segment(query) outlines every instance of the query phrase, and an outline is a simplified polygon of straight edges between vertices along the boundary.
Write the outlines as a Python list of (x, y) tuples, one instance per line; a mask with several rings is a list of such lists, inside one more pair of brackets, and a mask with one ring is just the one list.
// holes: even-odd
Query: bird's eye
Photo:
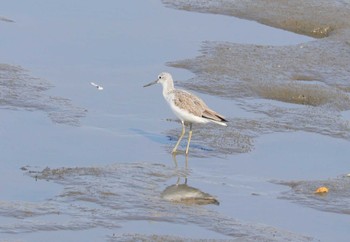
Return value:
[(158, 76), (158, 79), (161, 79), (162, 77), (163, 76)]

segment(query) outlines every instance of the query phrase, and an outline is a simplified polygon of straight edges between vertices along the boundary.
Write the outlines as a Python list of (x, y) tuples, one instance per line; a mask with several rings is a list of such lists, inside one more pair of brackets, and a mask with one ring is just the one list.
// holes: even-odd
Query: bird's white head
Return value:
[(171, 74), (170, 74), (166, 72), (163, 72), (159, 74), (158, 77), (157, 83), (161, 83), (162, 85), (167, 82), (173, 82)]
[(151, 83), (144, 85), (144, 87), (147, 87), (158, 83), (162, 84), (163, 88), (169, 89), (173, 89), (174, 88), (173, 81), (171, 74), (170, 74), (166, 72), (163, 72), (159, 74), (157, 80), (151, 82)]

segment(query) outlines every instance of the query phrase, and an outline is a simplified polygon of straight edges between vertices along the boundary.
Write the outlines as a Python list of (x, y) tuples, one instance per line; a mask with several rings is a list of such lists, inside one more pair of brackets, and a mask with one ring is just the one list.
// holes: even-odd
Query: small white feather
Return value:
[(103, 90), (103, 87), (94, 83), (95, 82), (91, 82), (91, 85), (95, 87), (99, 90)]

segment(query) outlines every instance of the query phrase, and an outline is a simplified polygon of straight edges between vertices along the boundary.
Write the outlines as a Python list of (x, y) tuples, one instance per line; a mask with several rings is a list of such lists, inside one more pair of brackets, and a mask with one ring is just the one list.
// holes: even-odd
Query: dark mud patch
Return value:
[[(108, 236), (108, 240), (106, 241), (115, 242), (113, 241), (124, 242), (138, 241), (147, 242), (161, 242), (165, 241), (170, 242), (211, 242), (238, 241), (242, 241), (242, 239), (241, 238), (235, 239), (199, 239), (187, 238), (183, 236), (161, 235), (151, 234), (153, 235), (141, 234), (115, 234), (111, 236)], [(244, 239), (244, 241), (257, 241), (252, 238), (253, 239)]]
[(26, 70), (19, 66), (15, 66), (6, 64), (0, 64), (0, 108), (15, 110), (38, 111), (45, 112), (54, 123), (59, 123), (73, 125), (79, 125), (80, 119), (86, 115), (86, 110), (82, 108), (75, 106), (69, 99), (56, 96), (51, 96), (45, 93), (52, 87), (49, 82), (46, 81), (39, 78), (32, 77)]
[(192, 242), (217, 241), (229, 241), (227, 240), (216, 240), (196, 239), (192, 239), (184, 237), (167, 235), (158, 235), (154, 234), (150, 235), (142, 234), (113, 234), (115, 235), (108, 236), (108, 237), (107, 241), (114, 242), (112, 241), (125, 242), (137, 241), (148, 242), (161, 242), (165, 241), (172, 242), (183, 242), (188, 241)]
[(341, 112), (350, 109), (350, 100), (348, 91), (350, 87), (350, 59), (350, 48), (346, 44), (333, 41), (325, 41), (321, 40), (296, 46), (277, 47), (244, 45), (229, 43), (205, 42), (202, 48), (202, 55), (195, 58), (168, 63), (170, 66), (188, 69), (197, 75), (187, 82), (181, 82), (180, 85), (186, 88), (237, 101), (242, 109), (252, 113), (261, 114), (266, 117), (247, 120), (232, 117), (235, 127), (229, 125), (228, 129), (240, 127), (239, 132), (244, 136), (258, 136), (264, 133), (287, 131), (303, 131), (319, 133), (335, 137), (349, 139), (349, 132), (350, 128), (349, 121), (341, 117)]
[(310, 241), (311, 238), (285, 231), (266, 225), (242, 222), (211, 209), (212, 205), (200, 206), (169, 202), (161, 197), (162, 192), (167, 189), (168, 179), (182, 175), (182, 171), (158, 164), (135, 163), (133, 164), (116, 164), (104, 167), (49, 168), (39, 171), (26, 167), (26, 174), (41, 182), (54, 182), (62, 185), (62, 191), (55, 196), (40, 202), (12, 202), (1, 201), (0, 215), (7, 218), (0, 226), (0, 233), (21, 233), (39, 231), (62, 231), (81, 230), (95, 228), (104, 228), (115, 229), (116, 233), (110, 239), (120, 238), (127, 241), (129, 237), (125, 235), (119, 235), (117, 229), (122, 227), (123, 222), (134, 221), (150, 221), (180, 224), (186, 224), (186, 228), (192, 225), (227, 236), (232, 239), (270, 241), (290, 240), (295, 241)]
[(280, 1), (272, 0), (257, 1), (251, 0), (238, 2), (229, 0), (213, 1), (207, 0), (195, 1), (175, 0), (177, 1), (161, 0), (166, 6), (182, 10), (227, 15), (256, 21), (266, 25), (290, 31), (297, 33), (319, 38), (326, 37), (332, 34), (333, 31), (349, 27), (348, 15), (350, 10), (350, 3), (340, 0), (335, 1), (317, 0), (304, 1), (298, 0), (293, 2), (285, 0)]
[[(254, 143), (252, 134), (245, 134), (244, 132), (238, 131), (236, 122), (232, 122), (230, 120), (227, 127), (222, 127), (215, 124), (199, 125), (193, 125), (193, 134), (191, 140), (190, 146), (190, 150), (191, 156), (200, 157), (224, 157), (228, 155), (233, 154), (245, 153), (250, 152), (253, 148)], [(180, 129), (181, 125), (179, 122), (179, 128), (170, 130), (166, 133), (167, 137), (171, 140), (171, 144), (168, 148), (170, 153), (173, 147), (177, 141), (181, 131)], [(185, 151), (187, 143), (189, 126), (187, 128), (186, 135), (184, 136), (182, 141), (178, 149), (180, 153)], [(205, 152), (203, 155), (203, 150)]]
[[(306, 181), (276, 181), (273, 183), (289, 186), (291, 190), (283, 193), (279, 198), (297, 203), (315, 209), (322, 211), (350, 215), (350, 176), (341, 176), (341, 177), (324, 180)], [(323, 194), (315, 194), (316, 189), (323, 186), (328, 188), (330, 192)]]
[(244, 45), (229, 43), (204, 42), (201, 52), (204, 54), (193, 59), (184, 60), (169, 63), (170, 66), (188, 69), (198, 75), (186, 83), (180, 84), (188, 88), (233, 99), (242, 98), (261, 98), (306, 105), (317, 106), (330, 106), (338, 110), (350, 110), (350, 99), (348, 94), (350, 69), (347, 64), (350, 60), (350, 47), (334, 42), (321, 42), (317, 44), (314, 42), (293, 46), (276, 47)]
[[(253, 117), (233, 117), (229, 118), (228, 127), (222, 127), (214, 124), (202, 125), (193, 125), (193, 133), (190, 146), (190, 155), (196, 157), (217, 157), (222, 158), (232, 154), (239, 154), (251, 152), (254, 148), (256, 138), (262, 135), (277, 132), (292, 132), (303, 131), (309, 133), (314, 133), (347, 140), (350, 140), (350, 122), (347, 118), (342, 116), (341, 112), (322, 106), (298, 105), (284, 105), (278, 102), (262, 101), (259, 99), (241, 99), (238, 103), (241, 109), (253, 113)], [(178, 138), (181, 132), (180, 123), (178, 127), (166, 132), (166, 136), (170, 139), (171, 143), (166, 146), (170, 153)], [(187, 132), (178, 149), (182, 154), (186, 148), (187, 140)]]

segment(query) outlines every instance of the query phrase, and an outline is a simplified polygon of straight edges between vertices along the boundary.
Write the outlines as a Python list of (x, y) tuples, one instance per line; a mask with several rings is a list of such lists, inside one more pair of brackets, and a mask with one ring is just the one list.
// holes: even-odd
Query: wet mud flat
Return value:
[[(169, 7), (187, 11), (228, 15), (255, 21), (271, 26), (317, 38), (310, 42), (289, 46), (264, 46), (223, 42), (203, 42), (201, 49), (201, 54), (195, 58), (169, 62), (169, 66), (186, 69), (195, 74), (194, 78), (180, 83), (183, 87), (204, 93), (220, 96), (229, 100), (235, 100), (242, 109), (261, 116), (258, 118), (245, 118), (233, 117), (229, 129), (239, 130), (240, 136), (245, 136), (249, 144), (250, 149), (254, 149), (254, 139), (264, 134), (279, 132), (303, 132), (306, 137), (310, 134), (318, 134), (341, 140), (350, 141), (350, 122), (346, 114), (350, 108), (350, 23), (348, 19), (350, 12), (350, 3), (345, 1), (245, 1), (241, 2), (225, 1), (171, 1), (163, 0), (164, 4)], [(279, 197), (323, 212), (339, 213), (347, 216), (349, 212), (348, 197), (349, 177), (340, 173), (338, 177), (333, 177), (323, 180), (281, 181), (277, 183), (289, 186), (292, 189)], [(322, 184), (328, 186), (333, 193), (322, 196), (314, 196), (313, 191)], [(337, 158), (334, 156), (334, 166), (337, 166)], [(232, 135), (224, 131), (221, 136)], [(326, 149), (320, 153), (333, 152)], [(227, 150), (225, 144), (222, 149)]]
[[(298, 181), (294, 181), (282, 182), (274, 181), (278, 184), (289, 186), (291, 190), (287, 192), (283, 192), (279, 197), (280, 199), (284, 199), (295, 202), (295, 203), (299, 203), (312, 208), (323, 211), (337, 213), (346, 215), (350, 214), (349, 200), (349, 196), (350, 176), (345, 174), (335, 178), (331, 178), (326, 180)], [(311, 191), (316, 191), (320, 187), (325, 187), (329, 188), (329, 194), (320, 194), (316, 195)]]
[[(179, 179), (184, 179), (191, 172), (183, 168), (175, 169), (171, 166), (147, 163), (119, 164), (102, 167), (83, 167), (36, 170), (31, 167), (23, 167), (25, 174), (40, 182), (53, 182), (61, 185), (62, 189), (60, 193), (46, 201), (21, 203), (1, 201), (0, 215), (9, 218), (8, 224), (0, 226), (1, 232), (9, 235), (16, 234), (51, 231), (77, 231), (98, 228), (108, 228), (107, 241), (163, 241), (209, 241), (200, 236), (196, 238), (169, 235), (160, 233), (159, 229), (155, 228), (156, 234), (120, 233), (120, 228), (129, 221), (140, 221), (140, 226), (147, 226), (147, 223), (162, 223), (177, 224), (181, 225), (192, 224), (188, 229), (193, 230), (193, 225), (203, 228), (212, 232), (199, 231), (206, 234), (207, 238), (229, 241), (233, 239), (249, 241), (313, 241), (310, 237), (299, 235), (270, 226), (244, 222), (224, 215), (214, 210), (209, 206), (217, 206), (218, 202), (214, 196), (189, 185), (179, 184)], [(181, 234), (187, 234), (188, 230), (185, 225)], [(207, 179), (203, 177), (199, 179)]]
[[(308, 230), (300, 232), (278, 222), (254, 218), (254, 208), (260, 206), (258, 201), (266, 199), (269, 206), (261, 209), (272, 213), (266, 218), (280, 218), (284, 215), (274, 215), (273, 203), (277, 201), (296, 204), (302, 208), (309, 208), (322, 216), (324, 212), (347, 217), (350, 209), (348, 199), (349, 177), (343, 174), (325, 179), (273, 179), (285, 170), (266, 166), (259, 171), (252, 171), (255, 167), (250, 166), (247, 170), (257, 176), (267, 170), (272, 170), (267, 177), (258, 180), (253, 188), (246, 184), (249, 178), (243, 178), (241, 183), (228, 178), (239, 176), (235, 173), (242, 165), (237, 160), (259, 148), (259, 140), (266, 135), (299, 133), (307, 138), (311, 134), (342, 141), (349, 142), (350, 136), (349, 116), (343, 115), (350, 110), (350, 71), (349, 12), (349, 3), (342, 1), (300, 1), (296, 2), (280, 1), (246, 1), (239, 3), (228, 1), (164, 1), (166, 6), (183, 10), (236, 16), (272, 26), (318, 38), (313, 41), (293, 46), (265, 46), (238, 44), (227, 42), (203, 42), (200, 56), (195, 58), (169, 62), (169, 66), (188, 70), (196, 75), (190, 80), (178, 82), (179, 86), (221, 98), (249, 115), (236, 115), (233, 108), (226, 111), (230, 124), (225, 130), (212, 125), (196, 128), (191, 148), (190, 170), (174, 167), (170, 159), (154, 162), (136, 161), (123, 163), (121, 157), (116, 164), (89, 166), (63, 166), (47, 161), (48, 167), (35, 168), (29, 165), (21, 168), (21, 173), (38, 184), (57, 186), (53, 194), (40, 201), (22, 200), (16, 201), (0, 200), (0, 233), (11, 242), (26, 238), (30, 241), (57, 233), (59, 237), (73, 235), (86, 239), (86, 233), (111, 241), (294, 241), (313, 241), (322, 240), (315, 231)], [(23, 67), (0, 63), (0, 105), (3, 110), (44, 113), (55, 124), (62, 124), (79, 128), (82, 120), (88, 114), (85, 108), (80, 107), (67, 98), (47, 93), (52, 87), (49, 82), (32, 76)], [(168, 141), (155, 143), (169, 153), (178, 136), (179, 128), (174, 128), (161, 133)], [(323, 196), (314, 195), (314, 190), (320, 186), (327, 186), (331, 191)], [(239, 209), (251, 215), (246, 219), (236, 218)], [(200, 169), (206, 164), (205, 158), (214, 160), (206, 172)], [(4, 24), (11, 24), (15, 22), (7, 17), (0, 19)], [(321, 146), (321, 155), (328, 153), (327, 146)], [(294, 170), (305, 167), (296, 161)], [(240, 199), (236, 206), (226, 205)], [(334, 166), (338, 165), (338, 157), (334, 157)], [(159, 232), (159, 227), (165, 228), (164, 234)], [(174, 232), (174, 226), (178, 226), (180, 232)], [(338, 232), (332, 230), (329, 237)], [(145, 231), (139, 231), (144, 227), (150, 228)], [(298, 223), (306, 217), (293, 221)], [(286, 161), (278, 160), (274, 163), (281, 163)], [(275, 153), (279, 146), (271, 150)]]
[[(350, 66), (349, 24), (345, 17), (350, 11), (350, 4), (342, 1), (328, 2), (303, 1), (290, 3), (277, 1), (244, 2), (239, 4), (228, 1), (163, 1), (167, 6), (189, 11), (195, 11), (230, 15), (253, 20), (276, 27), (321, 38), (294, 46), (265, 46), (249, 45), (221, 42), (204, 42), (201, 51), (201, 55), (196, 58), (170, 62), (170, 66), (187, 69), (194, 73), (195, 77), (188, 81), (181, 84), (187, 88), (219, 96), (229, 99), (238, 100), (243, 108), (251, 112), (265, 114), (264, 118), (246, 129), (258, 133), (288, 130), (314, 132), (341, 138), (349, 140), (349, 120), (342, 117), (342, 112), (350, 110)], [(271, 101), (260, 104), (263, 100)], [(253, 121), (243, 120), (249, 124)], [(320, 31), (325, 28), (329, 31)]]
[(58, 123), (77, 126), (80, 124), (80, 119), (86, 116), (86, 110), (73, 104), (72, 101), (66, 98), (57, 96), (49, 95), (46, 92), (53, 87), (48, 81), (31, 76), (28, 70), (26, 70), (20, 66), (16, 66), (7, 64), (0, 64), (0, 106), (4, 109), (14, 110), (37, 111), (45, 113), (54, 123)]

